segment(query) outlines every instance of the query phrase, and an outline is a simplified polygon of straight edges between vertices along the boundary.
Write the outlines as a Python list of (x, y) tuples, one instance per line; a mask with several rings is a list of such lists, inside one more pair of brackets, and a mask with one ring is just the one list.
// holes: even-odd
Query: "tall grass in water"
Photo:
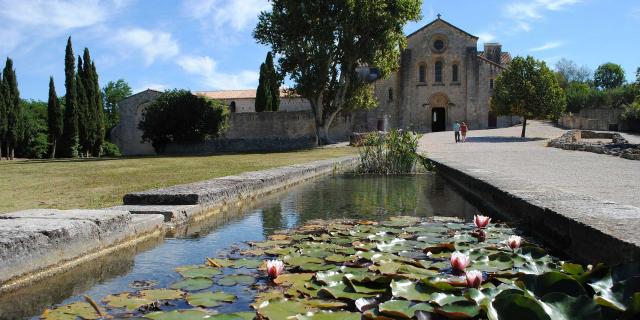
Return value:
[(425, 157), (417, 153), (419, 135), (413, 132), (398, 130), (393, 130), (386, 134), (375, 132), (366, 135), (359, 151), (360, 157), (360, 162), (357, 168), (357, 172), (363, 174), (405, 174), (413, 172), (418, 162), (423, 165), (427, 162)]

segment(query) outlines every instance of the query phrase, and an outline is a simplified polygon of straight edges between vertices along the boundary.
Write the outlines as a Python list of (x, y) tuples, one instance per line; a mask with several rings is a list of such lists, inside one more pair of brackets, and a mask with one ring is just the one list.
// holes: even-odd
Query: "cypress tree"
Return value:
[(96, 64), (92, 61), (91, 65), (91, 69), (93, 84), (93, 88), (95, 104), (95, 114), (94, 121), (95, 125), (96, 139), (94, 143), (94, 155), (100, 156), (101, 152), (102, 145), (104, 144), (105, 130), (105, 119), (104, 115), (102, 94), (99, 83), (99, 79), (95, 65)]
[(269, 83), (269, 80), (266, 65), (265, 63), (262, 63), (260, 69), (259, 84), (256, 93), (255, 107), (255, 111), (258, 112), (270, 111), (272, 107), (272, 95), (270, 91), (271, 87)]
[(3, 78), (6, 115), (7, 120), (6, 135), (6, 140), (7, 158), (14, 159), (15, 149), (22, 135), (21, 133), (22, 125), (21, 123), (22, 117), (20, 98), (15, 70), (13, 68), (13, 63), (11, 59), (7, 58), (5, 66), (3, 70)]
[(2, 75), (0, 72), (0, 161), (2, 160), (3, 154), (3, 146), (5, 142), (6, 126), (6, 110), (4, 82)]
[(95, 77), (89, 50), (85, 46), (83, 54), (83, 72), (82, 74), (84, 90), (87, 102), (85, 113), (86, 111), (87, 146), (87, 153), (90, 154), (95, 155), (94, 149), (98, 138), (97, 135), (97, 106), (96, 95), (100, 93), (95, 91)]
[(49, 141), (51, 144), (51, 159), (55, 159), (56, 150), (58, 141), (62, 134), (62, 113), (56, 92), (53, 77), (50, 77), (49, 87), (48, 110), (48, 127)]
[(271, 107), (268, 111), (278, 111), (280, 103), (280, 84), (281, 82), (275, 69), (273, 61), (273, 56), (270, 51), (267, 55), (265, 63), (266, 65), (266, 71), (270, 86), (270, 91), (272, 96), (271, 103)]
[(78, 113), (76, 101), (76, 90), (75, 59), (70, 36), (68, 40), (65, 53), (65, 87), (66, 91), (65, 100), (64, 121), (62, 142), (65, 149), (63, 153), (65, 157), (78, 157), (78, 151), (79, 138), (78, 133)]
[(78, 133), (81, 156), (88, 156), (91, 147), (90, 136), (90, 115), (88, 112), (89, 109), (87, 96), (85, 88), (85, 81), (82, 57), (78, 56), (78, 61), (76, 77), (76, 101), (78, 113)]

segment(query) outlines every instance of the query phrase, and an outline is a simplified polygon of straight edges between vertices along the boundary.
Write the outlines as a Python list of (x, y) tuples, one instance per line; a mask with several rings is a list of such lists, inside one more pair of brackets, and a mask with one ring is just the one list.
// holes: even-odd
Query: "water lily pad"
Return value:
[(208, 312), (200, 310), (172, 310), (174, 311), (162, 312), (155, 312), (145, 315), (145, 318), (156, 320), (186, 320), (209, 319), (212, 315)]
[(98, 319), (101, 317), (96, 311), (89, 303), (81, 302), (76, 302), (66, 305), (60, 306), (52, 310), (45, 310), (42, 316), (43, 319), (52, 320), (74, 320), (78, 317), (89, 320)]
[(414, 306), (411, 301), (401, 300), (390, 300), (379, 305), (378, 309), (380, 313), (391, 316), (396, 317), (403, 319), (408, 319), (413, 318), (417, 310), (429, 311), (433, 311), (433, 308), (427, 304), (419, 304)]
[(272, 301), (267, 301), (260, 305), (257, 311), (264, 319), (275, 320), (289, 319), (290, 318), (300, 314), (305, 314), (309, 311), (307, 307), (303, 304), (297, 301), (289, 300), (270, 300)]
[(203, 266), (184, 266), (174, 269), (185, 278), (211, 277), (212, 277), (221, 273), (219, 269), (213, 267)]
[(223, 302), (231, 302), (235, 301), (236, 297), (235, 295), (222, 292), (204, 292), (202, 293), (191, 294), (187, 296), (187, 301), (190, 305), (194, 306), (205, 307), (214, 307), (219, 305)]
[(237, 313), (223, 314), (219, 314), (213, 315), (207, 319), (220, 320), (254, 320), (256, 315), (255, 312), (239, 312)]
[(142, 306), (151, 304), (154, 301), (150, 300), (132, 296), (128, 293), (122, 293), (114, 295), (109, 295), (102, 300), (107, 304), (107, 306), (111, 308), (124, 308), (128, 310), (135, 310)]
[(160, 300), (166, 300), (181, 299), (185, 292), (179, 290), (159, 289), (154, 289), (152, 290), (144, 290), (140, 292), (140, 297), (146, 299), (155, 301)]
[(251, 276), (247, 275), (228, 275), (221, 278), (218, 282), (218, 284), (224, 286), (234, 286), (239, 284), (242, 285), (250, 285), (254, 283), (255, 282), (255, 278)]
[(406, 300), (421, 301), (429, 301), (431, 298), (431, 294), (433, 291), (428, 288), (420, 283), (416, 283), (409, 280), (400, 280), (398, 281), (394, 280), (391, 284), (392, 293), (394, 297), (408, 299)]
[[(447, 316), (448, 318), (457, 319), (461, 319), (474, 318), (479, 314), (481, 309), (476, 303), (472, 301), (457, 301), (443, 306), (436, 309), (435, 311), (439, 314)], [(510, 318), (503, 318), (506, 319), (512, 319)]]
[(553, 320), (584, 320), (601, 319), (601, 308), (590, 298), (585, 295), (577, 297), (573, 297), (564, 293), (557, 292), (553, 292), (542, 297), (541, 302), (547, 307), (545, 310)]
[(208, 278), (189, 278), (172, 284), (170, 287), (172, 289), (180, 289), (190, 291), (195, 291), (205, 289), (213, 286), (213, 281)]
[(323, 312), (315, 313), (311, 315), (299, 315), (295, 318), (298, 320), (361, 320), (361, 314), (352, 312), (344, 311), (338, 311), (336, 312)]
[(234, 268), (243, 268), (254, 269), (259, 267), (263, 262), (262, 260), (250, 259), (237, 259), (232, 261), (233, 264), (231, 266)]
[(523, 291), (515, 290), (505, 290), (496, 296), (491, 306), (495, 309), (499, 319), (520, 319), (543, 320), (552, 320), (550, 316), (545, 312), (543, 308), (538, 302), (538, 301), (530, 297), (524, 295)]

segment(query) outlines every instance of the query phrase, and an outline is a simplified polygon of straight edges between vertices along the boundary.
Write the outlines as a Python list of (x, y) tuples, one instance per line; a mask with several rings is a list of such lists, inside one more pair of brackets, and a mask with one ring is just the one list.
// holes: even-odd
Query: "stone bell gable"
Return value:
[(497, 43), (486, 43), (483, 51), (478, 51), (478, 42), (479, 38), (459, 28), (438, 16), (435, 20), (407, 36), (407, 46), (402, 53), (399, 70), (386, 79), (376, 82), (376, 93), (380, 106), (376, 109), (377, 117), (387, 118), (391, 127), (410, 128), (425, 132), (451, 130), (454, 121), (466, 121), (472, 129), (506, 126), (514, 124), (511, 117), (493, 117), (489, 111), (489, 102), (495, 78), (510, 63), (510, 54), (502, 51), (502, 46)]

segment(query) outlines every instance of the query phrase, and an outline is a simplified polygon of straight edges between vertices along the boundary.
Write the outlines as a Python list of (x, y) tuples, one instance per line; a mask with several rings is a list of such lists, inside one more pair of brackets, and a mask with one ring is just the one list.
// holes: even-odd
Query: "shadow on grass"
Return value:
[(484, 137), (467, 137), (465, 142), (476, 143), (507, 143), (528, 142), (545, 140), (547, 139), (535, 137), (527, 137), (523, 138), (517, 137), (511, 137), (489, 136)]

